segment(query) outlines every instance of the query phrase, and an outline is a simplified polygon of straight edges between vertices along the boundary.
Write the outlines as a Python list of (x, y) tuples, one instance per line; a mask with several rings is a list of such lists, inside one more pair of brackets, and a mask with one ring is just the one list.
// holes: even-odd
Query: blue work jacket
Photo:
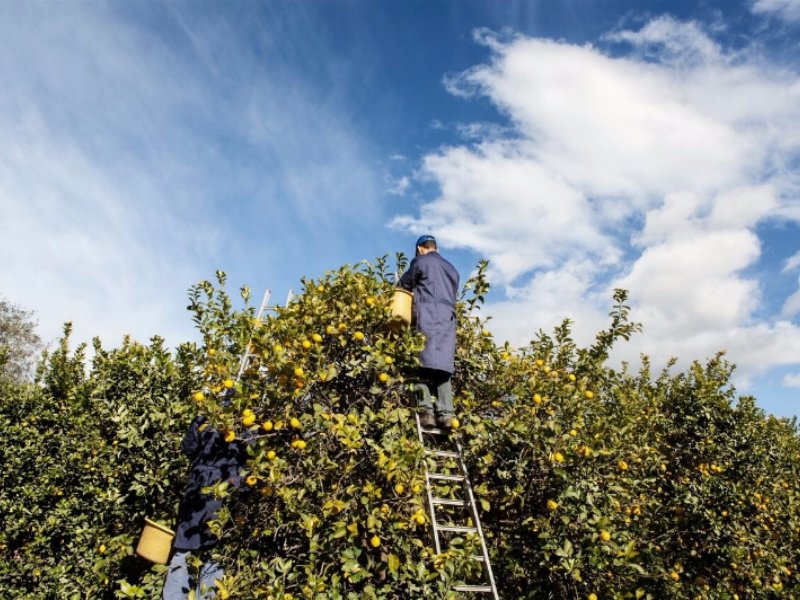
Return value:
[(456, 318), (455, 305), (459, 283), (459, 274), (452, 264), (433, 251), (416, 257), (411, 262), (408, 269), (400, 279), (400, 286), (413, 293), (413, 315), (416, 329), (425, 335), (426, 339), (425, 347), (420, 355), (420, 362), (422, 367), (453, 373), (456, 341)]
[(224, 440), (222, 434), (211, 425), (201, 428), (206, 419), (198, 415), (191, 423), (181, 442), (181, 450), (191, 461), (191, 468), (187, 485), (180, 504), (174, 548), (184, 550), (193, 550), (212, 547), (217, 541), (206, 522), (217, 518), (216, 512), (222, 507), (222, 500), (214, 497), (213, 494), (203, 493), (202, 488), (224, 480), (235, 488), (239, 487), (241, 479), (240, 471), (244, 467), (247, 456), (245, 444), (238, 440), (229, 443)]

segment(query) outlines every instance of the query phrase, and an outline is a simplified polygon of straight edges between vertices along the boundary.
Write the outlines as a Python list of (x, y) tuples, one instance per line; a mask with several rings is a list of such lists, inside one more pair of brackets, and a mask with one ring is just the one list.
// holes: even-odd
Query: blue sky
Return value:
[(779, 416), (800, 414), (800, 207), (798, 165), (800, 142), (800, 4), (792, 0), (647, 2), (599, 0), (504, 2), (453, 1), (321, 2), (7, 2), (0, 3), (0, 215), (0, 295), (36, 311), (44, 339), (52, 342), (64, 320), (73, 320), (79, 340), (97, 335), (112, 345), (126, 332), (144, 340), (157, 333), (174, 343), (193, 336), (184, 293), (191, 284), (223, 268), (234, 287), (247, 282), (258, 296), (268, 286), (281, 299), (300, 277), (399, 250), (410, 252), (417, 233), (432, 231), (465, 278), (482, 256), (492, 260), (493, 291), (487, 309), (497, 335), (519, 345), (570, 315), (584, 344), (604, 324), (613, 287), (629, 287), (634, 316), (646, 329), (613, 358), (634, 361), (644, 352), (658, 362), (677, 355), (682, 366), (724, 348), (738, 365), (736, 387)]

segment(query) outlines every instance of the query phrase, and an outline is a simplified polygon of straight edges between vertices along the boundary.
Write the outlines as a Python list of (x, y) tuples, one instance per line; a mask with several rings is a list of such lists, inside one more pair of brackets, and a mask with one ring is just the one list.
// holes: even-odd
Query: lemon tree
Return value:
[(133, 555), (132, 547), (145, 515), (171, 522), (185, 477), (185, 463), (175, 450), (192, 409), (187, 397), (193, 386), (192, 359), (182, 348), (174, 358), (157, 337), (147, 347), (126, 339), (120, 348), (105, 351), (97, 341), (90, 376), (85, 373), (85, 348), (69, 349), (69, 325), (57, 349), (42, 359), (35, 384), (3, 387), (0, 399), (0, 462), (3, 466), (0, 484), (0, 596), (7, 598), (112, 598), (121, 581), (129, 578), (154, 591), (164, 576)]
[[(194, 393), (199, 408), (231, 439), (244, 439), (249, 445), (245, 484), (214, 525), (222, 538), (217, 559), (227, 564), (228, 577), (219, 585), (222, 596), (244, 589), (250, 597), (281, 598), (367, 598), (454, 597), (451, 588), (475, 540), (457, 541), (452, 553), (434, 555), (423, 499), (423, 452), (415, 436), (413, 414), (415, 407), (410, 391), (423, 337), (389, 319), (392, 290), (384, 260), (342, 269), (313, 280), (304, 280), (302, 294), (263, 323), (252, 320), (252, 310), (236, 314), (225, 295), (205, 284), (195, 290), (195, 305), (206, 344), (203, 349), (205, 385)], [(248, 347), (254, 358), (240, 380), (235, 381), (238, 356)], [(203, 318), (221, 309), (232, 327), (220, 337), (217, 319)], [(471, 288), (464, 306), (477, 297)], [(228, 495), (231, 490), (217, 489), (217, 494)]]
[[(189, 301), (200, 340), (169, 352), (158, 337), (145, 345), (126, 338), (119, 348), (106, 349), (96, 340), (90, 369), (85, 370), (85, 348), (69, 349), (69, 326), (58, 348), (41, 359), (35, 384), (0, 380), (0, 596), (18, 598), (159, 598), (165, 570), (136, 557), (133, 550), (145, 515), (172, 526), (188, 469), (178, 443), (191, 418), (200, 412), (231, 442), (243, 440), (249, 450), (240, 489), (216, 485), (209, 491), (227, 499), (212, 527), (222, 541), (214, 550), (192, 559), (220, 561), (227, 574), (216, 589), (218, 598), (457, 598), (452, 586), (476, 576), (475, 539), (456, 538), (443, 554), (434, 553), (424, 498), (424, 455), (414, 432), (413, 374), (424, 338), (390, 320), (391, 271), (405, 268), (404, 256), (390, 269), (385, 258), (302, 280), (303, 291), (288, 305), (257, 322), (247, 287), (240, 290), (241, 301), (227, 294), (225, 273), (190, 288)], [(671, 367), (654, 373), (646, 356), (637, 367), (612, 368), (606, 361), (614, 345), (627, 342), (639, 329), (629, 318), (625, 291), (616, 291), (609, 326), (585, 349), (573, 343), (569, 321), (518, 349), (495, 341), (479, 311), (488, 289), (482, 262), (459, 297), (455, 389), (458, 426), (502, 598), (612, 599), (635, 598), (779, 598), (799, 596), (800, 516), (798, 472), (800, 441), (795, 421), (765, 416), (750, 397), (739, 397), (729, 383), (733, 367), (720, 355), (680, 372)], [(239, 378), (239, 359), (246, 349), (254, 358)], [(459, 490), (442, 488), (436, 495), (456, 496)], [(457, 469), (447, 462), (436, 469)]]
[(474, 401), (462, 403), (474, 479), (486, 487), (484, 528), (492, 533), (496, 574), (512, 598), (538, 598), (544, 588), (556, 598), (714, 598), (793, 597), (799, 591), (797, 574), (800, 539), (798, 525), (798, 436), (795, 422), (765, 416), (750, 397), (736, 398), (730, 383), (732, 368), (720, 354), (704, 364), (696, 363), (685, 373), (671, 374), (669, 369), (654, 375), (645, 356), (639, 371), (609, 369), (604, 362), (613, 343), (634, 333), (638, 326), (627, 321), (626, 293), (617, 290), (610, 329), (600, 332), (593, 347), (576, 348), (567, 321), (550, 336), (541, 333), (529, 346), (516, 352), (502, 348), (495, 357), (494, 381), (500, 386), (488, 404)]

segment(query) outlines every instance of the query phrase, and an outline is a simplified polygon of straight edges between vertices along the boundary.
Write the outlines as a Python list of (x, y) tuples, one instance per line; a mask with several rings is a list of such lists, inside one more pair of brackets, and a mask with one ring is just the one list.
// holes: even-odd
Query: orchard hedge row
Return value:
[[(69, 350), (69, 326), (57, 350), (43, 357), (35, 384), (0, 383), (0, 596), (12, 598), (159, 598), (165, 569), (136, 558), (133, 549), (145, 515), (172, 524), (188, 467), (177, 446), (190, 419), (200, 411), (229, 437), (250, 439), (245, 486), (237, 493), (218, 485), (216, 494), (231, 496), (214, 527), (223, 540), (213, 554), (227, 569), (217, 591), (220, 598), (456, 598), (453, 585), (476, 577), (474, 538), (458, 538), (440, 555), (432, 548), (422, 475), (425, 456), (415, 436), (410, 384), (422, 338), (407, 329), (389, 326), (391, 286), (385, 258), (303, 281), (303, 293), (259, 324), (245, 287), (240, 291), (246, 306), (238, 310), (224, 288), (225, 274), (190, 289), (190, 307), (202, 341), (169, 352), (158, 337), (145, 346), (126, 338), (119, 348), (107, 350), (96, 341), (90, 370), (84, 368), (85, 347)], [(606, 362), (613, 344), (627, 341), (639, 328), (629, 321), (625, 292), (616, 291), (610, 324), (589, 348), (572, 342), (569, 322), (517, 349), (496, 343), (479, 314), (488, 287), (482, 263), (459, 299), (457, 372), (454, 381), (462, 440), (503, 598), (687, 598), (800, 598), (800, 504), (798, 474), (800, 439), (795, 422), (764, 415), (751, 397), (738, 397), (730, 384), (732, 368), (720, 354), (683, 372), (653, 372), (645, 356), (637, 369), (612, 369)], [(239, 381), (238, 361), (246, 347), (256, 356)], [(457, 496), (459, 489), (441, 488), (436, 494)], [(454, 462), (436, 468), (456, 471)]]

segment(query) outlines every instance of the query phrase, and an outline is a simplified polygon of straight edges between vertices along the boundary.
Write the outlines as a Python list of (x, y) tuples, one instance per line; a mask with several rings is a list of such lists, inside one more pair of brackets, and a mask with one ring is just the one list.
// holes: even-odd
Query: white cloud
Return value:
[(790, 22), (795, 22), (800, 21), (800, 4), (795, 0), (756, 0), (752, 6), (753, 12), (760, 14), (772, 15)]
[(786, 387), (800, 388), (800, 373), (796, 373), (792, 374), (788, 374), (784, 376), (783, 381), (783, 385)]
[(798, 269), (800, 266), (800, 251), (799, 251), (787, 259), (784, 264), (783, 272), (785, 273), (794, 270)]
[(409, 176), (403, 176), (397, 179), (388, 176), (386, 180), (389, 185), (386, 193), (403, 196), (409, 188), (411, 183)]
[(727, 53), (697, 25), (659, 17), (637, 31), (617, 31), (605, 37), (608, 42), (630, 46), (629, 54), (612, 57), (596, 48), (519, 36), (503, 42), (482, 31), (478, 37), (490, 48), (492, 61), (447, 78), (447, 89), (463, 97), (486, 96), (509, 118), (514, 131), (506, 136), (488, 135), (470, 145), (447, 147), (425, 157), (422, 170), (440, 186), (439, 196), (423, 205), (418, 216), (399, 216), (393, 225), (414, 231), (435, 230), (443, 245), (471, 249), (493, 261), (492, 281), (504, 287), (509, 299), (489, 305), (498, 333), (523, 344), (538, 328), (549, 329), (567, 315), (578, 321), (577, 338), (587, 341), (604, 323), (612, 287), (629, 287), (634, 319), (644, 322), (645, 333), (621, 352), (619, 357), (634, 360), (640, 351), (662, 361), (677, 354), (684, 362), (726, 349), (739, 366), (740, 382), (775, 365), (800, 363), (800, 328), (776, 315), (761, 321), (755, 316), (762, 303), (760, 281), (752, 270), (761, 255), (755, 226), (766, 219), (786, 218), (799, 206), (792, 179), (780, 175), (800, 147), (800, 80), (795, 74), (771, 65), (752, 50)]
[(783, 317), (788, 319), (800, 314), (800, 289), (791, 295), (785, 300), (781, 310), (781, 314)]
[(503, 283), (510, 283), (518, 276), (535, 268), (554, 265), (554, 261), (567, 258), (576, 250), (595, 256), (601, 262), (614, 261), (618, 253), (611, 240), (594, 228), (592, 207), (578, 191), (559, 181), (531, 157), (532, 147), (511, 143), (485, 143), (474, 149), (446, 148), (441, 153), (427, 156), (422, 168), (442, 186), (442, 194), (438, 199), (423, 206), (420, 218), (405, 216), (394, 220), (395, 226), (417, 230), (429, 228), (437, 231), (440, 243), (453, 247), (470, 248), (492, 258), (492, 268), (496, 278)]

